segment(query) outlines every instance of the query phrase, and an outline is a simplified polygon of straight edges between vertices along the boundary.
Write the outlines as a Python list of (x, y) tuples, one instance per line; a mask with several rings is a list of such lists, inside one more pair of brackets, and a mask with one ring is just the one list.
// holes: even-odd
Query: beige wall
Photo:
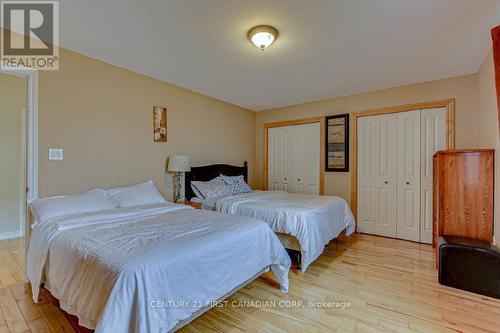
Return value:
[[(453, 78), (423, 83), (350, 96), (330, 99), (259, 112), (256, 119), (256, 186), (260, 189), (263, 185), (263, 127), (265, 123), (293, 119), (340, 114), (391, 106), (453, 98), (456, 100), (456, 148), (474, 147), (476, 143), (476, 124), (477, 115), (476, 111), (477, 97), (477, 79), (476, 74)], [(325, 194), (341, 196), (350, 202), (351, 182), (351, 173), (327, 172), (325, 176)]]
[(495, 234), (496, 244), (500, 244), (500, 141), (498, 123), (498, 113), (495, 86), (495, 82), (493, 60), (492, 52), (490, 52), (486, 58), (478, 73), (478, 117), (477, 128), (478, 136), (477, 148), (494, 148), (497, 150), (495, 156), (495, 210), (494, 214), (495, 218)]
[[(60, 71), (40, 72), (39, 85), (39, 148), (40, 152), (39, 181), (40, 196), (75, 193), (99, 186), (108, 187), (131, 184), (146, 179), (153, 179), (163, 194), (172, 198), (171, 178), (165, 172), (166, 156), (173, 154), (191, 155), (194, 165), (222, 162), (237, 164), (248, 159), (250, 184), (259, 189), (263, 184), (263, 125), (270, 122), (346, 113), (390, 106), (452, 98), (456, 101), (456, 148), (499, 147), (494, 93), (492, 59), (491, 52), (477, 74), (411, 85), (356, 95), (335, 98), (254, 113), (245, 109), (66, 50), (61, 50)], [(169, 109), (168, 143), (153, 143), (152, 138), (152, 105), (164, 105)], [(350, 173), (325, 173), (325, 193), (350, 199)], [(64, 148), (64, 161), (48, 161), (47, 152), (49, 147)], [(500, 216), (497, 194), (496, 211), (497, 222)], [(496, 191), (498, 195), (500, 177), (496, 176)], [(500, 234), (500, 223), (496, 223), (496, 235)], [(497, 175), (500, 164), (497, 153)]]
[[(108, 187), (131, 184), (147, 179), (152, 179), (164, 195), (172, 198), (171, 178), (165, 175), (166, 156), (173, 154), (183, 154), (191, 156), (194, 165), (218, 162), (241, 163), (248, 159), (250, 184), (253, 180), (255, 148), (255, 113), (230, 104), (226, 103), (69, 51), (61, 50), (60, 71), (41, 71), (39, 78), (39, 148), (40, 154), (39, 177), (39, 196), (45, 196), (81, 192), (97, 186)], [(154, 105), (166, 106), (168, 110), (168, 143), (154, 143), (152, 136), (152, 109)], [(48, 161), (48, 147), (64, 149), (64, 161)]]
[(6, 74), (0, 73), (0, 239), (4, 233), (20, 232), (20, 212), (22, 196), (21, 189), (21, 184), (22, 180), (21, 176), (22, 160), (21, 142), (22, 130), (22, 118), (23, 109), (26, 108), (26, 94), (27, 92), (26, 79)]

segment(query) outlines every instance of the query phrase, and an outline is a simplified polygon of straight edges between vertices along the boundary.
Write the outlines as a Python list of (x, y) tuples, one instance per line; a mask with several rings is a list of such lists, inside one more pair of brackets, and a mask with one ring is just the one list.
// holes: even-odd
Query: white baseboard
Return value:
[(0, 233), (0, 240), (15, 238), (22, 237), (22, 231), (11, 231), (13, 232), (8, 232)]

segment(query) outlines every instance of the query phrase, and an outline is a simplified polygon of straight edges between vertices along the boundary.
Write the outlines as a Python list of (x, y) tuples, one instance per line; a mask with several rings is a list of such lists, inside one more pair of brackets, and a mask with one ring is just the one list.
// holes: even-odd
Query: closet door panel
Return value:
[(312, 194), (319, 195), (320, 143), (320, 123), (311, 123), (302, 125), (292, 126), (294, 145), (293, 143), (294, 150), (292, 157), (294, 170), (293, 171), (293, 181), (296, 193), (305, 194)]
[(397, 181), (397, 153), (396, 155), (397, 124), (395, 115), (376, 116), (375, 118), (376, 128), (374, 158), (375, 170), (376, 200), (378, 204), (378, 214), (376, 222), (376, 234), (391, 237), (396, 237), (396, 203), (397, 199), (396, 194), (397, 189), (396, 185)]
[(292, 179), (291, 148), (292, 140), (291, 131), (286, 127), (277, 127), (268, 129), (268, 159), (269, 169), (268, 182), (270, 190), (280, 190), (289, 191), (290, 187), (289, 184)]
[(297, 181), (299, 173), (303, 174), (298, 170), (303, 170), (305, 162), (304, 159), (304, 155), (307, 150), (307, 144), (304, 143), (302, 138), (303, 134), (299, 126), (291, 126), (290, 129), (292, 133), (292, 142), (293, 140), (292, 148), (292, 152), (291, 156), (292, 162), (291, 166), (292, 166), (291, 180), (293, 184), (292, 189), (288, 192), (299, 193), (304, 193), (304, 187), (305, 187), (303, 182), (299, 184)]
[(403, 239), (415, 241), (419, 241), (420, 229), (420, 162), (421, 158), (420, 145), (420, 110), (397, 113), (398, 145), (398, 187), (397, 210), (397, 237)]
[(301, 125), (276, 127), (268, 129), (268, 182), (270, 190), (282, 190), (293, 193), (315, 194), (319, 194), (320, 151), (320, 123), (312, 123)]
[(432, 199), (433, 193), (433, 156), (437, 151), (446, 149), (446, 108), (439, 108), (435, 109), (425, 109), (421, 110), (421, 212), (420, 235), (420, 242), (432, 244), (433, 222), (433, 218), (432, 214), (433, 208), (433, 203)]
[(358, 187), (357, 191), (358, 209), (358, 215), (357, 228), (359, 232), (374, 234), (376, 233), (376, 224), (379, 213), (378, 211), (379, 203), (377, 191), (376, 162), (377, 122), (373, 117), (358, 118), (358, 169)]

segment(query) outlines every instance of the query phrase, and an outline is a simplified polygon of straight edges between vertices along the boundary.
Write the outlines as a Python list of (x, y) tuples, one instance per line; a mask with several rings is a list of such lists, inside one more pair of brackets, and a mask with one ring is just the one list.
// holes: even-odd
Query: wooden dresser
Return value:
[(434, 155), (433, 162), (433, 218), (434, 222), (433, 233), (433, 246), (437, 246), (438, 237), (442, 235), (449, 236), (459, 236), (492, 242), (493, 224), (494, 186), (494, 149), (478, 149), (476, 150), (451, 150), (439, 151)]

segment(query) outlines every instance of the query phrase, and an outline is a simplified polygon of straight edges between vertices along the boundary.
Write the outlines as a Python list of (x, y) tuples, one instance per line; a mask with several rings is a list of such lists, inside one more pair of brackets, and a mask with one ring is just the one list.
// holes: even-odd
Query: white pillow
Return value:
[(101, 189), (94, 189), (85, 193), (74, 195), (51, 197), (34, 200), (30, 205), (34, 220), (32, 224), (43, 223), (50, 219), (63, 216), (117, 208), (108, 197), (105, 191)]
[(232, 192), (220, 178), (221, 177), (217, 177), (207, 182), (195, 181), (191, 182), (191, 185), (194, 186), (203, 197), (203, 199), (212, 199), (224, 196), (232, 195)]
[(190, 186), (197, 198), (204, 199), (203, 195), (202, 195), (198, 189), (193, 183), (192, 181), (190, 185)]
[(107, 190), (107, 193), (110, 199), (119, 207), (128, 207), (135, 206), (152, 204), (165, 203), (166, 201), (163, 197), (158, 191), (153, 182), (151, 180), (149, 181), (132, 186), (128, 187), (116, 188)]

